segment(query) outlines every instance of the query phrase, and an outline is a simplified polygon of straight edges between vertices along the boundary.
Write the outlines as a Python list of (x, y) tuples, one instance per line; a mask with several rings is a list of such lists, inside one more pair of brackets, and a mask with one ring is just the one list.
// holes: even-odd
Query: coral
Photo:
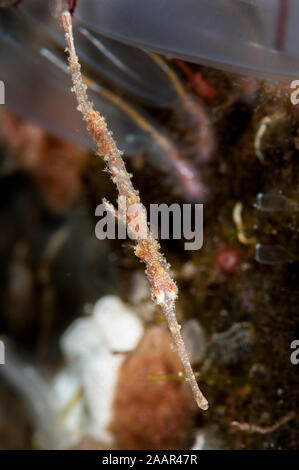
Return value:
[(180, 369), (180, 361), (176, 354), (171, 350), (169, 345), (171, 338), (170, 334), (164, 327), (156, 326), (147, 329), (136, 350), (125, 359), (120, 369), (114, 404), (114, 417), (110, 427), (116, 436), (118, 448), (125, 449), (184, 449), (189, 443), (192, 425), (192, 417), (194, 408), (190, 399), (191, 395), (186, 382), (169, 380), (157, 381), (151, 380), (151, 376), (176, 374)]

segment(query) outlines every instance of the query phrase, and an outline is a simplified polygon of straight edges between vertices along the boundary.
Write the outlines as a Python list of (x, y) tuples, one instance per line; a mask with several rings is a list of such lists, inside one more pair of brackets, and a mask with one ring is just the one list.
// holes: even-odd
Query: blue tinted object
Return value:
[(270, 78), (299, 77), (299, 30), (298, 26), (299, 14), (299, 0), (152, 0), (148, 1), (134, 0), (78, 0), (75, 16), (93, 30), (130, 44), (187, 60), (239, 72), (250, 73)]

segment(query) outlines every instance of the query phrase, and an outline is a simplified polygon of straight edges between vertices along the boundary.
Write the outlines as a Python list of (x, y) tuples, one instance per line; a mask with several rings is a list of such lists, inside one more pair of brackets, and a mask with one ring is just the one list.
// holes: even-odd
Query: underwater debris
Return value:
[(207, 357), (211, 360), (213, 364), (221, 365), (234, 364), (247, 357), (255, 340), (255, 331), (253, 325), (248, 322), (238, 322), (240, 323), (235, 323), (226, 331), (219, 333), (214, 333), (211, 338), (207, 354)]
[(190, 363), (180, 331), (180, 327), (175, 316), (175, 302), (177, 295), (177, 287), (170, 275), (168, 265), (160, 252), (160, 246), (152, 237), (148, 228), (145, 209), (141, 205), (139, 195), (133, 186), (120, 152), (115, 143), (103, 117), (93, 109), (93, 105), (89, 102), (86, 92), (86, 85), (83, 84), (80, 69), (80, 65), (76, 54), (72, 32), (72, 24), (71, 15), (65, 11), (61, 16), (68, 46), (69, 64), (74, 90), (78, 103), (78, 109), (82, 114), (90, 134), (94, 139), (97, 145), (99, 155), (104, 158), (112, 178), (117, 187), (119, 196), (125, 196), (127, 200), (128, 211), (137, 204), (141, 207), (138, 212), (138, 222), (147, 235), (147, 239), (138, 239), (136, 244), (135, 253), (147, 266), (147, 273), (151, 287), (152, 297), (156, 304), (160, 306), (167, 320), (174, 344), (184, 367), (187, 378), (198, 406), (205, 411), (208, 407), (208, 403), (199, 388)]
[(277, 422), (270, 426), (265, 427), (253, 424), (251, 424), (243, 422), (243, 423), (235, 421), (234, 421), (230, 424), (235, 427), (244, 432), (253, 433), (264, 434), (268, 434), (273, 432), (283, 425), (287, 423), (291, 420), (295, 418), (295, 414), (294, 412), (290, 412), (285, 416), (277, 421)]
[(255, 152), (257, 156), (261, 163), (265, 163), (265, 156), (262, 147), (262, 142), (265, 134), (269, 127), (275, 123), (279, 122), (281, 120), (285, 117), (285, 113), (280, 111), (275, 113), (270, 117), (266, 115), (261, 121), (258, 129), (255, 136), (254, 142), (254, 146)]
[(237, 232), (237, 237), (239, 242), (243, 244), (248, 245), (254, 244), (256, 240), (253, 238), (248, 238), (245, 234), (244, 226), (242, 218), (243, 205), (241, 202), (237, 202), (234, 207), (232, 217), (233, 215), (233, 220), (236, 226)]
[(44, 199), (50, 208), (55, 212), (63, 212), (69, 208), (78, 198), (81, 191), (81, 174), (87, 163), (87, 152), (74, 144), (52, 136), (48, 134), (41, 128), (37, 125), (25, 122), (7, 110), (0, 110), (0, 135), (5, 143), (10, 147), (16, 166), (21, 168), (28, 172), (36, 183)]

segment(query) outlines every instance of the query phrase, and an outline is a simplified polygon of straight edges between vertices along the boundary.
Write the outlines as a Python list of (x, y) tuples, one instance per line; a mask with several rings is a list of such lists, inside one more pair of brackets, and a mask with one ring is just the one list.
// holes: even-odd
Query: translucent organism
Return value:
[(283, 264), (287, 262), (292, 262), (292, 257), (285, 248), (279, 245), (267, 245), (258, 243), (255, 248), (255, 260), (263, 264), (272, 265)]
[(287, 211), (298, 211), (299, 207), (296, 202), (286, 197), (281, 191), (277, 190), (273, 190), (266, 193), (258, 193), (256, 202), (255, 206), (258, 210), (266, 212)]
[(284, 1), (236, 0), (232, 2), (221, 0), (153, 0), (147, 3), (136, 0), (115, 0), (111, 3), (104, 0), (77, 1), (75, 16), (94, 30), (131, 44), (138, 45), (170, 56), (214, 66), (225, 69), (270, 77), (298, 77), (298, 33), (297, 20), (299, 13), (299, 3), (295, 0)]
[[(288, 197), (281, 191), (277, 189), (273, 189), (266, 193), (258, 193), (254, 206), (257, 210), (261, 211), (262, 215), (280, 213), (283, 215), (290, 215), (295, 214), (298, 210), (298, 203), (294, 200)], [(269, 265), (280, 265), (293, 262), (298, 260), (298, 256), (292, 252), (292, 248), (283, 246), (279, 244), (257, 243), (255, 246), (255, 260), (262, 264)], [(291, 227), (290, 223), (288, 227)]]
[[(202, 180), (199, 167), (184, 156), (184, 150), (164, 126), (149, 114), (148, 110), (155, 108), (170, 110), (180, 109), (185, 127), (194, 128), (194, 150), (199, 162), (205, 163), (213, 154), (215, 143), (211, 121), (203, 105), (189, 95), (175, 71), (160, 57), (110, 39), (84, 26), (79, 22), (74, 20), (74, 31), (78, 48), (78, 54), (87, 74), (84, 78), (91, 91), (91, 97), (96, 106), (103, 110), (121, 148), (130, 156), (144, 152), (171, 175), (185, 197), (194, 200), (204, 200), (208, 192)], [(15, 112), (44, 126), (52, 132), (89, 147), (90, 142), (78, 114), (72, 105), (72, 97), (67, 85), (66, 67), (62, 59), (64, 44), (63, 35), (58, 25), (57, 15), (53, 14), (53, 2), (37, 2), (33, 0), (27, 0), (12, 8), (1, 10), (0, 25), (1, 62), (4, 82), (10, 83), (6, 101), (8, 106)], [(20, 85), (18, 77), (23, 76)]]

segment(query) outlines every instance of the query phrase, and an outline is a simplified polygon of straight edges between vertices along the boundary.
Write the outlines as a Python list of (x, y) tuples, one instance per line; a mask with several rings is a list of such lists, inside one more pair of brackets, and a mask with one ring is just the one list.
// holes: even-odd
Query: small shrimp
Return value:
[(190, 85), (193, 90), (201, 97), (209, 101), (213, 101), (216, 96), (216, 92), (214, 88), (204, 79), (203, 75), (199, 72), (193, 72), (191, 68), (184, 62), (178, 59), (171, 59), (169, 60), (173, 60), (175, 64), (179, 67), (189, 80)]

